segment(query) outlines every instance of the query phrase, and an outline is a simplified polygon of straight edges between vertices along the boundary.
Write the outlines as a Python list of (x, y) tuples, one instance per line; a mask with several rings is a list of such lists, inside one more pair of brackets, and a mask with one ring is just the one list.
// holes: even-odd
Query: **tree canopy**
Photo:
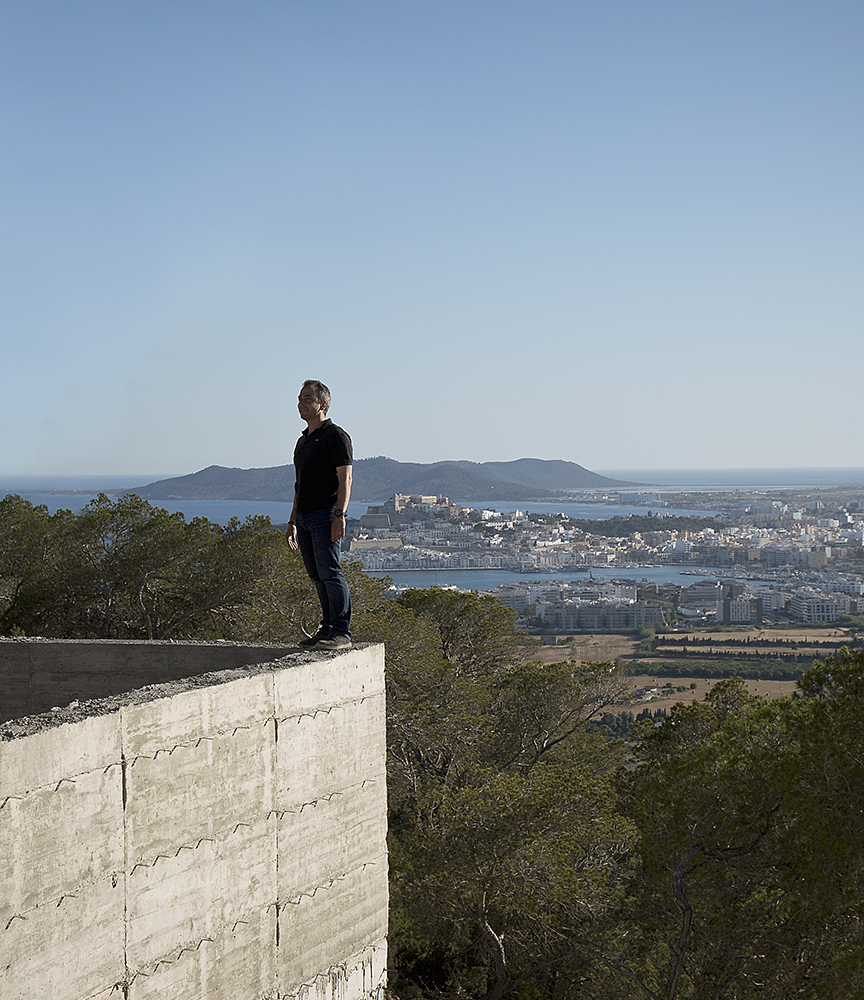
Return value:
[(0, 581), (0, 632), (68, 638), (243, 638), (246, 627), (244, 618), (260, 598), (267, 583), (284, 576), (290, 560), (280, 537), (271, 532), (267, 518), (248, 518), (244, 524), (234, 518), (226, 528), (199, 517), (187, 523), (181, 514), (171, 514), (132, 494), (113, 501), (102, 493), (77, 515), (63, 509), (50, 516), (47, 509), (10, 494), (0, 501)]

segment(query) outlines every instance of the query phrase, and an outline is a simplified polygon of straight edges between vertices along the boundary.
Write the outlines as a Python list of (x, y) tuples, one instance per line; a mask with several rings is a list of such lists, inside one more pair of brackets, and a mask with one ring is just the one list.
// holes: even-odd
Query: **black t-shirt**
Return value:
[(296, 509), (301, 514), (335, 507), (339, 483), (336, 468), (353, 464), (353, 451), (351, 439), (344, 430), (328, 419), (313, 432), (304, 430), (294, 449)]

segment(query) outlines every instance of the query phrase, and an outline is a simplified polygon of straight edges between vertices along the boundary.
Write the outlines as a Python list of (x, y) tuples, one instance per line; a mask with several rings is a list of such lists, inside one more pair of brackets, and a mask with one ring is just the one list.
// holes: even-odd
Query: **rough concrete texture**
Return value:
[(366, 949), (358, 955), (352, 956), (338, 967), (328, 969), (326, 973), (318, 976), (312, 981), (305, 983), (295, 991), (284, 995), (286, 1000), (341, 1000), (345, 997), (372, 996), (380, 992), (380, 985), (386, 981), (386, 970), (387, 954), (386, 941), (382, 940), (381, 944)]
[[(153, 685), (177, 680), (186, 682), (195, 676), (261, 663), (268, 663), (297, 648), (258, 644), (155, 641), (150, 642), (25, 639), (0, 638), (0, 722), (51, 712), (75, 702), (109, 698)], [(94, 705), (91, 710), (104, 710), (105, 706)]]
[[(191, 644), (192, 665), (233, 663), (245, 651), (252, 663), (117, 695), (109, 648), (119, 644), (24, 642), (26, 657), (5, 642), (6, 662), (27, 662), (39, 673), (38, 649), (54, 669), (72, 644), (75, 662), (101, 663), (109, 696), (98, 703), (81, 701), (44, 718), (15, 720), (0, 726), (0, 982), (0, 999), (93, 1000), (113, 995), (135, 1000), (257, 1000), (280, 997), (329, 1000), (378, 996), (385, 980), (387, 919), (386, 811), (383, 646), (356, 647), (340, 654), (270, 650), (271, 662), (263, 661), (263, 647)], [(152, 643), (123, 644), (121, 660), (132, 676), (152, 675)], [(182, 646), (171, 643), (174, 672)], [(134, 663), (134, 646), (139, 648), (145, 666)]]

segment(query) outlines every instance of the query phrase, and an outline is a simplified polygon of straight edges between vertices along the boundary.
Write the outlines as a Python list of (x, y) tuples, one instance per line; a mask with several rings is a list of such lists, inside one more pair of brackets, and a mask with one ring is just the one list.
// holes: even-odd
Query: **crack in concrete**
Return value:
[(330, 889), (339, 882), (343, 881), (353, 874), (365, 872), (366, 868), (372, 866), (377, 866), (378, 858), (365, 862), (360, 865), (329, 880), (328, 882), (320, 884), (310, 891), (301, 892), (298, 896), (288, 899), (281, 903), (276, 901), (277, 912), (289, 905), (299, 905), (301, 901), (304, 897), (313, 898), (320, 891), (326, 891)]
[[(242, 827), (249, 829), (254, 829), (253, 824), (242, 822), (237, 822), (230, 832), (224, 827), (222, 832), (216, 831), (216, 835), (212, 837), (208, 836), (199, 838), (196, 843), (179, 845), (173, 854), (161, 852), (151, 858), (141, 858), (128, 871), (129, 875), (133, 874), (137, 867), (153, 868), (160, 858), (169, 860), (177, 857), (182, 850), (196, 850), (205, 842), (217, 844), (224, 843), (226, 838), (234, 835)], [(263, 823), (272, 815), (272, 812), (265, 815)]]
[(279, 819), (283, 818), (285, 815), (293, 813), (300, 814), (307, 805), (317, 806), (318, 802), (329, 801), (336, 796), (344, 795), (356, 789), (362, 790), (368, 784), (377, 784), (380, 779), (378, 776), (374, 778), (367, 778), (353, 785), (322, 795), (315, 799), (303, 803), (297, 806), (280, 810), (275, 809), (268, 811), (267, 817), (275, 816)]
[(151, 753), (139, 753), (129, 762), (131, 767), (139, 760), (154, 760), (161, 754), (173, 754), (176, 750), (199, 746), (204, 742), (212, 742), (226, 736), (234, 737), (238, 732), (251, 730), (258, 726), (266, 725), (275, 720), (275, 716), (271, 715), (259, 721), (249, 725), (237, 726), (230, 730), (228, 729), (216, 730), (211, 734), (184, 741), (177, 742), (171, 747), (159, 747)]
[(6, 796), (0, 803), (0, 810), (12, 799), (24, 801), (27, 796), (36, 794), (46, 791), (56, 792), (64, 782), (77, 783), (77, 780), (96, 773), (99, 769), (105, 775), (114, 767), (122, 767), (122, 760), (113, 761), (106, 765), (89, 769), (70, 776), (65, 776), (55, 783), (53, 782), (24, 790), (21, 794), (13, 793)]
[[(94, 768), (69, 776), (65, 776), (58, 781), (25, 790), (19, 794), (13, 793), (6, 796), (0, 803), (0, 810), (12, 799), (23, 801), (29, 796), (47, 791), (57, 792), (62, 784), (67, 783), (77, 784), (77, 779), (84, 778), (95, 773), (100, 768)], [(113, 767), (121, 766), (121, 761), (115, 761), (101, 768), (102, 773), (106, 774)]]
[(297, 715), (287, 716), (276, 720), (281, 723), (295, 720), (299, 723), (301, 719), (308, 718), (313, 719), (320, 715), (362, 704), (367, 701), (379, 698), (385, 693), (383, 692), (363, 696), (323, 708), (317, 708), (308, 712), (303, 712)]
[(33, 906), (21, 911), (12, 914), (9, 919), (4, 929), (8, 930), (15, 919), (28, 920), (26, 914), (32, 914), (41, 909), (53, 905), (58, 908), (66, 898), (78, 898), (81, 893), (86, 890), (110, 879), (112, 883), (112, 888), (116, 888), (119, 877), (122, 873), (117, 871), (113, 871), (104, 874), (98, 878), (91, 881), (82, 882), (73, 889), (64, 893), (58, 898), (47, 899), (37, 903)]
[(300, 805), (299, 813), (302, 813), (304, 808), (307, 806), (317, 806), (319, 802), (325, 801), (329, 802), (335, 797), (345, 793), (342, 791), (335, 791), (317, 799), (306, 802)]
[(159, 968), (164, 965), (169, 966), (174, 964), (179, 961), (183, 954), (198, 951), (204, 942), (215, 943), (216, 939), (206, 936), (198, 941), (194, 946), (184, 946), (180, 948), (176, 955), (172, 958), (163, 958), (156, 961), (149, 972), (141, 969), (132, 974), (127, 983), (131, 985), (137, 978), (142, 977), (148, 978), (156, 973)]
[(202, 837), (194, 844), (188, 844), (180, 845), (173, 854), (163, 853), (158, 854), (150, 861), (139, 861), (130, 869), (129, 874), (132, 875), (139, 867), (144, 868), (153, 868), (160, 859), (165, 859), (170, 860), (179, 856), (180, 852), (184, 850), (197, 850), (204, 842), (217, 843), (216, 839), (208, 837)]
[[(127, 985), (131, 985), (137, 977), (149, 978), (155, 974), (162, 965), (169, 966), (178, 962), (185, 953), (191, 953), (199, 950), (203, 943), (218, 943), (224, 931), (230, 929), (232, 933), (241, 925), (250, 926), (253, 921), (242, 918), (238, 918), (231, 923), (226, 922), (213, 932), (215, 936), (204, 936), (195, 943), (181, 946), (175, 954), (173, 949), (166, 955), (152, 962), (148, 962), (134, 973), (127, 969)], [(269, 904), (263, 912), (267, 912), (273, 904)]]

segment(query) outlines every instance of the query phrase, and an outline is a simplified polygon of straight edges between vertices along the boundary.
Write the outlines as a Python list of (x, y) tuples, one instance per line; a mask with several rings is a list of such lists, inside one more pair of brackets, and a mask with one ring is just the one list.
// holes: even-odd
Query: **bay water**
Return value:
[[(557, 500), (518, 503), (498, 500), (485, 502), (467, 502), (462, 505), (475, 509), (487, 509), (507, 513), (519, 510), (527, 513), (540, 514), (562, 513), (573, 518), (587, 520), (599, 520), (632, 514), (646, 515), (650, 509), (657, 515), (675, 515), (705, 517), (713, 517), (718, 511), (603, 504), (570, 503)], [(247, 516), (266, 515), (274, 525), (284, 524), (289, 520), (292, 504), (286, 501), (199, 499), (165, 500), (150, 500), (152, 505), (173, 513), (182, 511), (187, 521), (199, 515), (225, 526), (233, 516), (243, 521)], [(81, 510), (96, 496), (98, 491), (69, 493), (21, 490), (15, 492), (35, 505), (45, 505), (51, 514), (60, 509)], [(367, 512), (370, 501), (351, 501), (348, 506), (349, 517), (358, 518)], [(112, 489), (112, 496), (121, 494)]]

